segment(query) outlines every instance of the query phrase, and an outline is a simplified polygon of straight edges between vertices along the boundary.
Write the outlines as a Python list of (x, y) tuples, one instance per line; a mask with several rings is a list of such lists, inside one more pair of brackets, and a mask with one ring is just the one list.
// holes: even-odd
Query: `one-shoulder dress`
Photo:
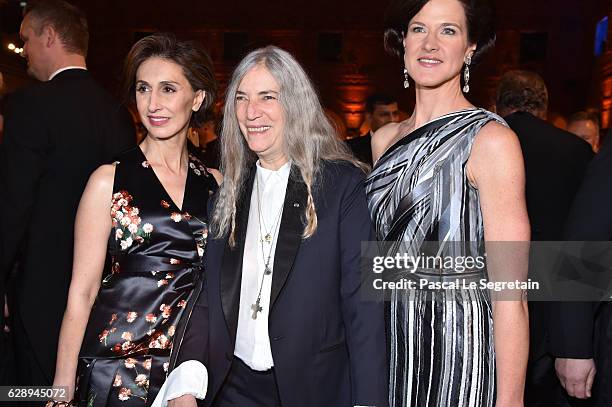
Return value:
[(135, 147), (117, 158), (112, 199), (109, 208), (113, 226), (109, 241), (109, 252), (112, 260), (110, 270), (105, 274), (95, 303), (92, 309), (81, 350), (77, 375), (77, 398), (80, 406), (145, 406), (151, 404), (164, 381), (180, 344), (191, 308), (202, 285), (202, 262), (208, 231), (207, 202), (216, 185), (213, 177), (192, 151), (189, 155), (189, 164), (182, 209), (175, 204), (165, 190), (140, 148)]
[[(430, 241), (435, 243), (435, 254), (443, 257), (480, 256), (484, 249), (484, 230), (478, 190), (467, 179), (466, 166), (475, 136), (484, 125), (493, 120), (506, 125), (501, 118), (483, 109), (473, 108), (444, 115), (415, 130), (390, 147), (376, 163), (366, 182), (368, 204), (378, 239), (384, 241), (387, 254), (392, 255), (399, 251), (419, 256)], [(413, 290), (392, 290), (386, 309), (386, 322), (390, 369), (390, 407), (493, 406), (495, 396), (495, 358), (491, 299), (487, 290)], [(418, 270), (410, 278), (440, 281), (462, 275), (461, 271), (440, 268)], [(462, 276), (475, 278), (466, 271)], [(430, 243), (426, 253), (431, 253)], [(481, 276), (486, 278), (486, 269)]]

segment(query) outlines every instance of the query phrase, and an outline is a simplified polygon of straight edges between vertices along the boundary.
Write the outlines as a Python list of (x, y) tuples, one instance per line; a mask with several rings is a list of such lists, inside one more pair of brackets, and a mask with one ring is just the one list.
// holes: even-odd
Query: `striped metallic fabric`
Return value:
[[(376, 164), (366, 183), (369, 210), (379, 239), (388, 243), (383, 246), (388, 256), (398, 252), (419, 255), (428, 242), (435, 242), (435, 256), (476, 256), (484, 254), (484, 233), (478, 190), (471, 185), (467, 177), (466, 166), (475, 136), (484, 125), (492, 120), (506, 125), (500, 117), (483, 109), (474, 108), (450, 113), (434, 120), (408, 134), (387, 150)], [(397, 407), (469, 407), (493, 406), (495, 401), (495, 361), (491, 299), (486, 290), (394, 290), (386, 307), (386, 322), (390, 369), (390, 407)]]

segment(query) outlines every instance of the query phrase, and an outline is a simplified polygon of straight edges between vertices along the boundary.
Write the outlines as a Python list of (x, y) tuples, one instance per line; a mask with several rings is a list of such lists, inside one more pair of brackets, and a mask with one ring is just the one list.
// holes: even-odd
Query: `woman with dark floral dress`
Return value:
[[(193, 304), (202, 287), (202, 262), (208, 231), (207, 201), (217, 186), (220, 174), (205, 167), (187, 145), (188, 126), (201, 124), (207, 109), (213, 105), (216, 88), (210, 57), (193, 43), (181, 42), (166, 34), (155, 34), (136, 43), (128, 55), (125, 68), (126, 93), (134, 101), (147, 134), (140, 146), (122, 153), (114, 164), (102, 166), (92, 174), (80, 203), (75, 226), (75, 254), (71, 287), (61, 332), (54, 386), (68, 386), (76, 404), (85, 406), (145, 406), (151, 404), (164, 381), (180, 346)], [(103, 273), (106, 251), (111, 255), (111, 268)], [(52, 400), (51, 405), (66, 404)]]

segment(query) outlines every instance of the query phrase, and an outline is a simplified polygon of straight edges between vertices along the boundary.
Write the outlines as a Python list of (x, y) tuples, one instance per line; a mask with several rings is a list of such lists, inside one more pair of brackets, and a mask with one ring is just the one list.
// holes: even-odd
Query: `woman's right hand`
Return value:
[[(58, 407), (73, 405), (74, 400), (75, 388), (75, 384), (73, 379), (71, 383), (69, 380), (65, 381), (55, 380), (52, 385), (55, 388), (66, 388), (66, 391), (61, 399), (62, 400), (57, 399), (53, 399), (47, 402), (45, 407), (54, 407), (54, 405)], [(54, 400), (55, 401), (60, 402), (54, 404)]]
[(187, 394), (180, 397), (168, 401), (168, 407), (197, 407), (197, 403), (196, 399), (193, 395)]

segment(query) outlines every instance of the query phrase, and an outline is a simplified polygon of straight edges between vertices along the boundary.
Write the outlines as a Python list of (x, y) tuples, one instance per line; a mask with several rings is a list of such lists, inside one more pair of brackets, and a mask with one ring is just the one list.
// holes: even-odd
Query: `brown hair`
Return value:
[(191, 41), (178, 41), (174, 35), (166, 33), (156, 33), (142, 39), (135, 43), (126, 57), (123, 74), (123, 93), (125, 102), (135, 104), (135, 91), (136, 73), (140, 65), (150, 58), (156, 57), (168, 60), (175, 63), (181, 67), (186, 78), (194, 91), (201, 90), (205, 92), (205, 98), (198, 111), (191, 115), (190, 127), (199, 127), (207, 120), (207, 110), (213, 106), (217, 90), (217, 83), (214, 75), (213, 64), (209, 55), (198, 43)]
[[(462, 5), (465, 13), (467, 25), (468, 37), (469, 42), (477, 45), (476, 49), (472, 57), (472, 65), (478, 63), (487, 50), (494, 46), (496, 37), (493, 20), (493, 11), (489, 0), (458, 0)], [(386, 11), (384, 25), (385, 29), (384, 38), (384, 42), (385, 50), (392, 55), (403, 59), (404, 51), (403, 40), (405, 36), (409, 22), (430, 0), (393, 0)]]
[(523, 70), (512, 70), (505, 73), (500, 80), (497, 88), (496, 103), (496, 108), (498, 113), (503, 116), (515, 111), (520, 111), (527, 112), (540, 117), (544, 117), (548, 107), (548, 92), (543, 78), (535, 72)]
[(33, 0), (27, 4), (24, 10), (24, 16), (30, 16), (32, 19), (32, 26), (36, 35), (40, 35), (46, 26), (51, 26), (57, 33), (65, 49), (70, 52), (87, 57), (89, 36), (87, 19), (83, 12), (75, 6), (61, 0)]
[(591, 109), (576, 112), (569, 117), (568, 121), (568, 125), (573, 122), (578, 121), (591, 121), (599, 130), (600, 124), (599, 116), (598, 112)]

